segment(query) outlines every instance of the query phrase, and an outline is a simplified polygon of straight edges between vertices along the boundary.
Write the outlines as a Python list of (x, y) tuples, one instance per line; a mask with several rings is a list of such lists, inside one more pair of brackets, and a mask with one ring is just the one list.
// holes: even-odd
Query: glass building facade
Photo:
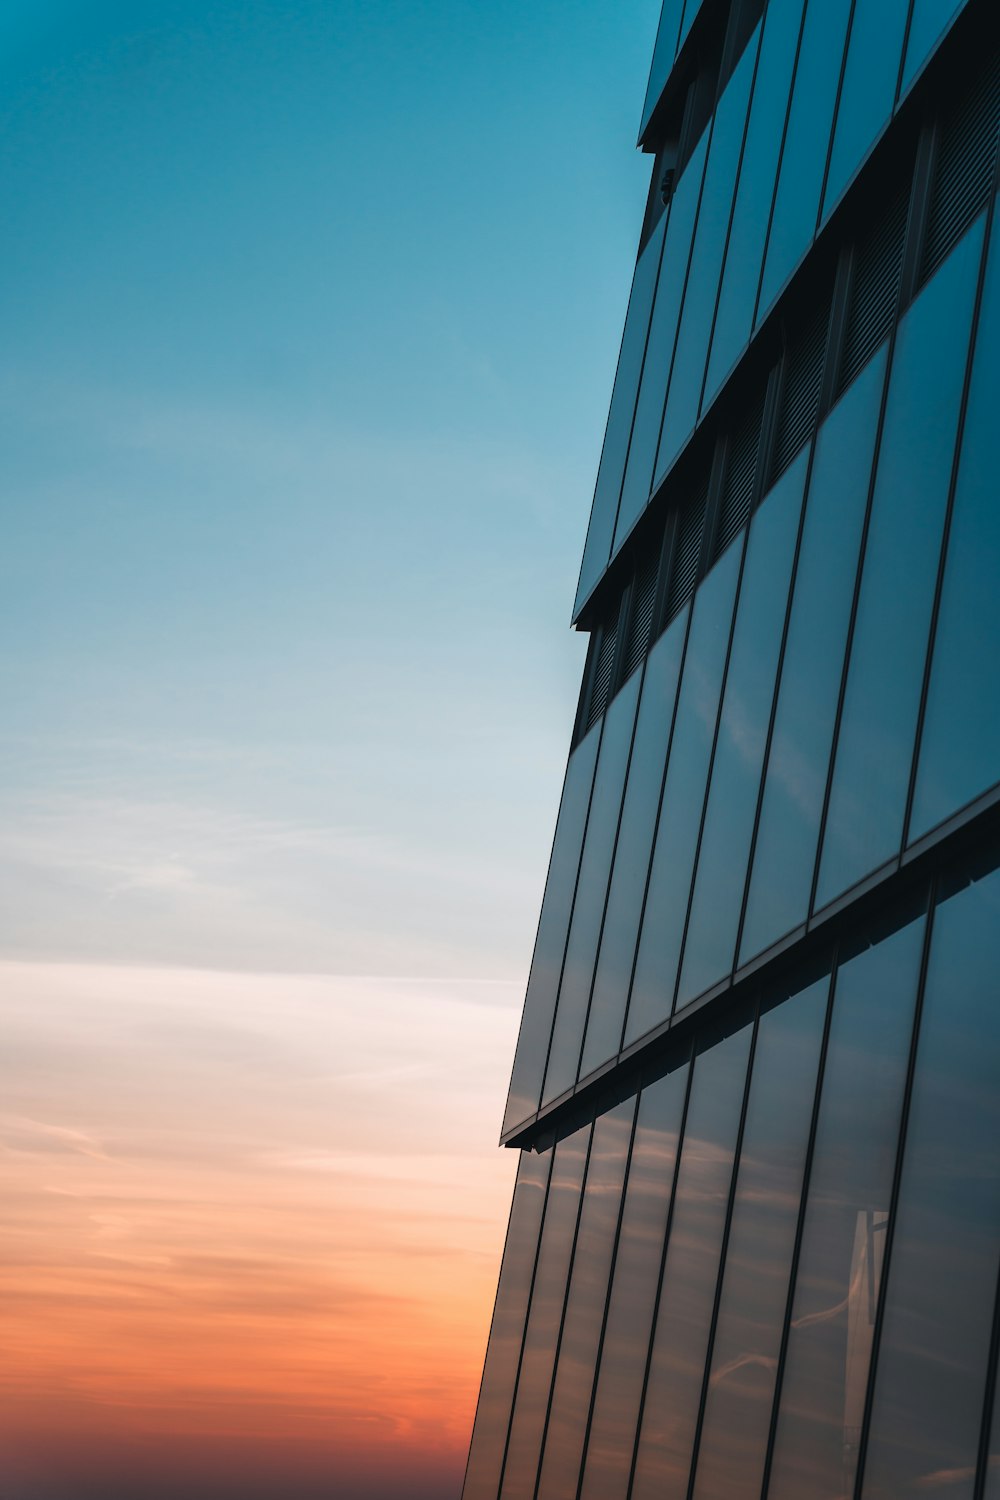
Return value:
[(991, 0), (664, 0), (640, 128), (652, 175), (573, 617), (591, 637), (501, 1138), (521, 1156), (465, 1482), (465, 1500), (1000, 1500), (1000, 485), (1000, 226), (997, 222), (1000, 34)]

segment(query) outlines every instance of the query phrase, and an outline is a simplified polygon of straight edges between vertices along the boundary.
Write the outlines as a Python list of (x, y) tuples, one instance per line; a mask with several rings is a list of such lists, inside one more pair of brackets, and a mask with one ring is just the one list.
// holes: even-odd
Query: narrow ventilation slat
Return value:
[(712, 558), (713, 562), (722, 553), (747, 522), (751, 510), (759, 460), (763, 402), (761, 394), (729, 442), (716, 536), (714, 541)]
[(993, 58), (987, 68), (963, 98), (946, 112), (941, 122), (939, 152), (934, 174), (926, 237), (920, 271), (921, 284), (931, 276), (989, 201), (995, 169), (1000, 121), (1000, 59)]
[(772, 461), (769, 481), (773, 483), (786, 469), (812, 436), (817, 423), (826, 356), (830, 314), (828, 298), (824, 298), (786, 350)]
[(622, 680), (629, 676), (643, 660), (650, 642), (657, 583), (659, 555), (658, 550), (650, 553), (639, 561), (633, 586)]
[(890, 332), (898, 303), (909, 202), (908, 187), (897, 194), (872, 228), (856, 247), (849, 298), (843, 351), (837, 389), (839, 394), (853, 381)]
[(619, 596), (611, 616), (600, 628), (600, 638), (596, 647), (597, 655), (586, 720), (586, 729), (590, 728), (604, 712), (608, 703), (613, 675), (621, 600)]
[(693, 594), (696, 585), (704, 532), (707, 498), (707, 479), (700, 491), (685, 504), (679, 518), (678, 531), (672, 566), (667, 609), (667, 618), (672, 618)]

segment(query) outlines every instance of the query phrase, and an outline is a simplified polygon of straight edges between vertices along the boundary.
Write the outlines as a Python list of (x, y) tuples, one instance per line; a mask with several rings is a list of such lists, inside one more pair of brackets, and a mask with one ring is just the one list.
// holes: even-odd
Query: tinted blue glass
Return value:
[(627, 1187), (588, 1442), (580, 1500), (625, 1500), (648, 1352), (688, 1069), (682, 1068), (646, 1088), (641, 1095), (636, 1132), (631, 1154)]
[(851, 0), (808, 0), (786, 136), (768, 243), (760, 301), (760, 314), (765, 313), (812, 240), (816, 226)]
[(731, 625), (741, 546), (739, 542), (730, 547), (700, 586), (696, 599), (681, 683), (676, 720), (662, 802), (626, 1026), (626, 1043), (634, 1040), (670, 1015), (697, 838)]
[(997, 414), (1000, 409), (1000, 237), (994, 224), (968, 400), (916, 786), (910, 838), (918, 837), (1000, 780), (1000, 687), (995, 650), (983, 647), (1000, 639), (1000, 509), (997, 505), (997, 475), (1000, 464), (997, 442)]
[(570, 1267), (591, 1130), (589, 1126), (556, 1144), (532, 1291), (503, 1474), (502, 1500), (518, 1500), (533, 1492)]
[(508, 1422), (515, 1385), (552, 1153), (541, 1155), (529, 1152), (521, 1154), (475, 1421), (462, 1500), (496, 1500)]
[(820, 867), (816, 904), (820, 907), (897, 852), (899, 848), (964, 375), (983, 230), (981, 219), (910, 308), (899, 327), (891, 372), (853, 640)]
[(907, 45), (902, 84), (905, 90), (938, 41), (941, 35), (955, 15), (963, 8), (964, 0), (920, 0), (914, 0)]
[(636, 1102), (634, 1098), (598, 1118), (595, 1125), (561, 1338), (536, 1500), (575, 1500), (610, 1276)]
[(588, 1021), (580, 1076), (584, 1076), (618, 1052), (633, 962), (667, 753), (687, 618), (686, 610), (677, 616), (651, 651), (645, 673)]
[(775, 486), (753, 519), (748, 544), (690, 915), (683, 956), (678, 1006), (685, 1004), (732, 970), (737, 934), (791, 574), (808, 454), (804, 450)]
[(753, 957), (806, 918), (866, 503), (885, 368), (885, 350), (873, 359), (828, 416), (817, 437), (771, 744), (769, 753), (739, 961)]
[(692, 1500), (758, 1500), (795, 1232), (829, 983), (825, 977), (760, 1018), (748, 1102), (696, 1472)]
[(707, 406), (750, 335), (777, 168), (804, 0), (770, 0), (765, 18), (742, 163), (732, 219), (709, 362), (705, 396)]
[(749, 97), (760, 34), (758, 25), (717, 106), (690, 269), (678, 333), (676, 351), (656, 463), (656, 474), (664, 472), (695, 424), (700, 402), (709, 341), (747, 117)]
[(683, 1500), (686, 1490), (726, 1214), (738, 1126), (742, 1107), (751, 1028), (747, 1026), (696, 1058), (681, 1153), (675, 1199), (641, 1421), (634, 1484), (630, 1500)]
[(578, 587), (576, 609), (581, 606), (606, 568), (610, 556), (627, 453), (650, 320), (653, 297), (664, 240), (665, 219), (661, 218), (637, 262), (624, 330)]
[(891, 1247), (863, 1489), (864, 1500), (918, 1500), (928, 1494), (945, 1494), (949, 1500), (972, 1500), (1000, 1246), (1000, 1011), (997, 1005), (997, 976), (1000, 971), (1000, 876), (995, 872), (940, 906), (935, 915), (894, 1234)]
[(619, 546), (648, 501), (665, 399), (674, 351), (679, 312), (688, 270), (707, 147), (707, 131), (702, 137), (678, 183), (669, 210), (667, 237), (651, 324), (647, 355), (640, 388), (614, 546)]
[(575, 1083), (615, 845), (632, 740), (641, 675), (635, 672), (610, 704), (606, 716), (564, 962), (542, 1100), (547, 1103)]
[(855, 4), (824, 200), (824, 217), (829, 213), (892, 111), (910, 0), (855, 0)]
[(852, 1493), (866, 1390), (924, 929), (922, 918), (839, 965), (780, 1400), (767, 1500), (835, 1500)]
[(587, 821), (601, 728), (598, 722), (570, 755), (556, 828), (513, 1069), (503, 1130), (509, 1130), (537, 1111), (571, 912), (575, 885)]
[(686, 0), (685, 8), (682, 19), (678, 44), (678, 49), (682, 45), (696, 16), (701, 8), (704, 0)]
[(684, 0), (664, 0), (655, 42), (651, 68), (643, 111), (640, 133), (644, 130), (661, 95), (675, 57), (681, 16), (684, 8)]

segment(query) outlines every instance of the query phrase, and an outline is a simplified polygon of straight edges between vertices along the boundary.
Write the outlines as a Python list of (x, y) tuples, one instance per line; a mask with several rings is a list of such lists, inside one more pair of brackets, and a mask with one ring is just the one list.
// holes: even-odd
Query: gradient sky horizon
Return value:
[(495, 1149), (585, 644), (567, 628), (649, 172), (632, 148), (659, 6), (440, 0), (38, 1), (5, 6), (0, 21), (4, 273), (1, 279), (0, 430), (5, 458), (0, 603), (0, 1179), (0, 1500), (313, 1500), (458, 1499), (516, 1161)]

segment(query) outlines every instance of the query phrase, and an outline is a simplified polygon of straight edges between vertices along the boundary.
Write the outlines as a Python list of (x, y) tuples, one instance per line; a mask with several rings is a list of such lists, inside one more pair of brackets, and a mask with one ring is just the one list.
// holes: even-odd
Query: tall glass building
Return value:
[(521, 1159), (464, 1489), (469, 1500), (1000, 1500), (997, 1373), (1000, 1224), (1000, 238), (996, 208), (1000, 77), (996, 0), (665, 0), (639, 136), (654, 165), (573, 618), (591, 638), (503, 1129)]

